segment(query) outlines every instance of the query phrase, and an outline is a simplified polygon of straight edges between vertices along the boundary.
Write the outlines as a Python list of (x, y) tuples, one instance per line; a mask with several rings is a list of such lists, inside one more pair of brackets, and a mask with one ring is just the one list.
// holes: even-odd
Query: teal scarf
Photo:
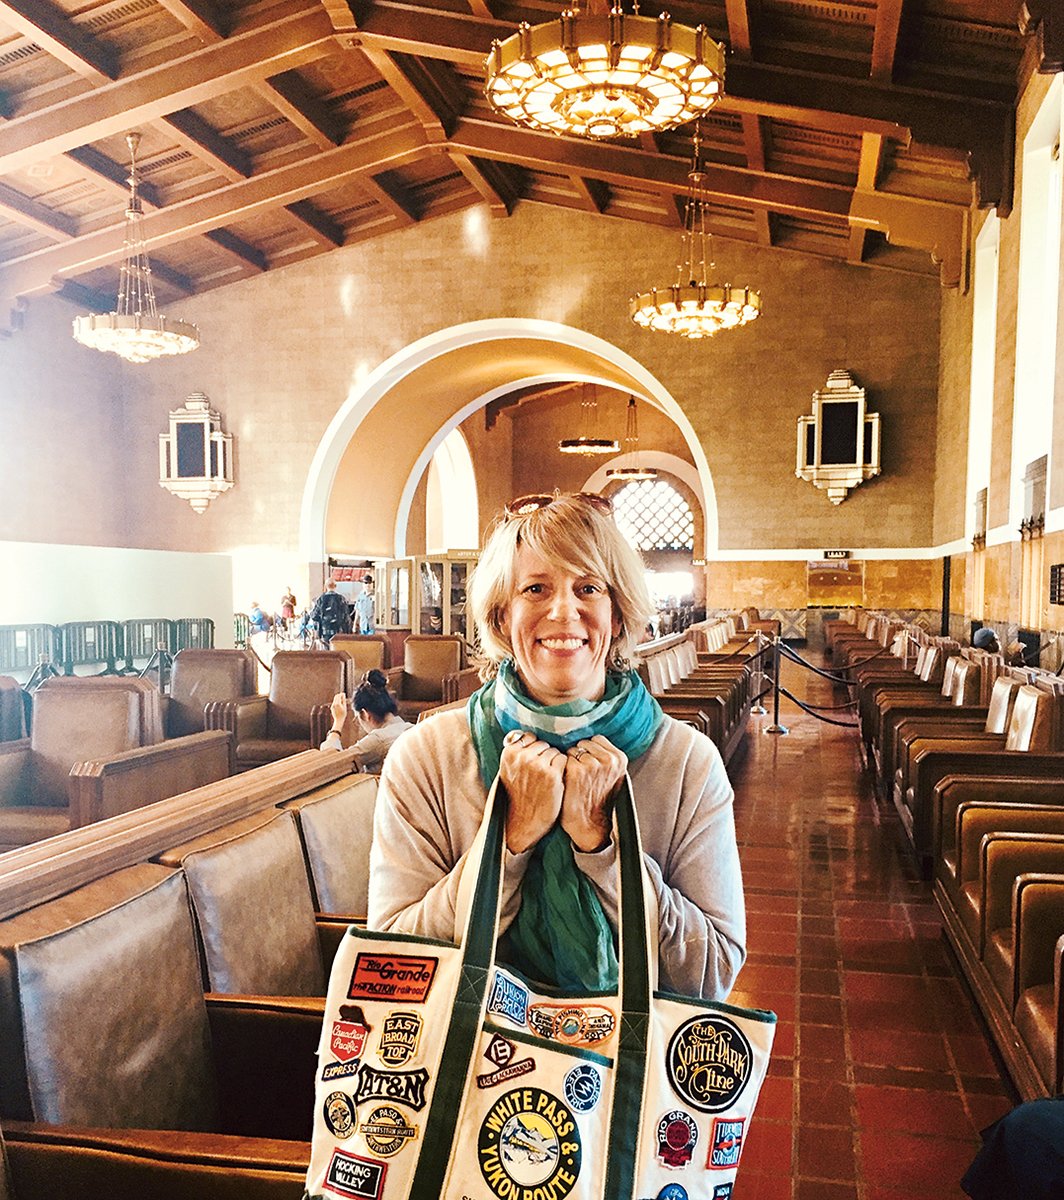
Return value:
[[(575, 863), (571, 841), (558, 824), (533, 850), (523, 883), (521, 908), (504, 939), (502, 958), (534, 980), (568, 990), (609, 991), (617, 988), (617, 960), (612, 931), (594, 887)], [(579, 700), (556, 706), (543, 706), (525, 696), (512, 662), (503, 663), (497, 675), (470, 698), (468, 709), (470, 727), (483, 781), (489, 789), (498, 772), (505, 734), (514, 730), (528, 731), (562, 751), (599, 733), (634, 761), (650, 747), (664, 715), (635, 672), (608, 675), (604, 695), (600, 701)]]

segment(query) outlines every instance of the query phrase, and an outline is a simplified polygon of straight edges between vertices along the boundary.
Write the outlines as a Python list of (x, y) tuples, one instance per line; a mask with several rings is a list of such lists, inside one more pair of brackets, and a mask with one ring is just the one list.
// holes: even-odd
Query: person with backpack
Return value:
[(348, 606), (344, 598), (336, 590), (335, 580), (329, 579), (322, 594), (315, 601), (310, 618), (316, 627), (323, 642), (328, 646), (334, 634), (351, 632), (352, 625)]

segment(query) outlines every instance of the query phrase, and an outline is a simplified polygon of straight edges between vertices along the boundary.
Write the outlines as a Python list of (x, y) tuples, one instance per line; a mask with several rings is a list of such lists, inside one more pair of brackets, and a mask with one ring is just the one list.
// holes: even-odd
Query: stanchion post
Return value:
[(773, 719), (773, 723), (765, 728), (764, 732), (768, 734), (787, 735), (790, 730), (779, 722), (780, 682), (781, 657), (780, 652), (780, 638), (778, 634), (773, 637), (774, 659)]
[(755, 693), (756, 700), (750, 711), (755, 715), (767, 715), (767, 710), (761, 702), (764, 687), (764, 669), (763, 664), (766, 635), (759, 629), (755, 631), (757, 651), (752, 683)]

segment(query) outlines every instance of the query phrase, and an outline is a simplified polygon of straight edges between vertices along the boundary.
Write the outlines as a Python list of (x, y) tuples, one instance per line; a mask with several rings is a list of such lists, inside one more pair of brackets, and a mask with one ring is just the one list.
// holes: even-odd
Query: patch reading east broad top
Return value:
[(742, 1093), (751, 1077), (752, 1051), (749, 1042), (739, 1027), (725, 1015), (717, 1013), (693, 1017), (678, 1028), (669, 1043), (666, 1060), (667, 1074), (674, 1091), (696, 1110), (706, 1113), (721, 1112), (733, 1104)]
[(348, 998), (359, 1000), (388, 1000), (409, 1003), (423, 1003), (427, 997), (438, 965), (438, 958), (400, 955), (385, 955), (361, 953), (357, 956), (348, 992)]
[(485, 1182), (497, 1200), (523, 1200), (526, 1195), (539, 1200), (564, 1200), (577, 1182), (581, 1164), (581, 1141), (576, 1122), (566, 1105), (558, 1098), (538, 1088), (515, 1088), (501, 1096), (490, 1108), (482, 1124), (478, 1139), (478, 1159)]

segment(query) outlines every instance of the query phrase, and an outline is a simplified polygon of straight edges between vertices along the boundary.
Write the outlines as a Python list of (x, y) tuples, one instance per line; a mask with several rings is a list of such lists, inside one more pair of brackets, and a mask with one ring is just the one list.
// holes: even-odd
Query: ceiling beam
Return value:
[(418, 59), (367, 46), (362, 50), (371, 63), (398, 96), (403, 103), (422, 125), (427, 138), (431, 141), (442, 143), (453, 128), (458, 115), (457, 88), (443, 77), (441, 67), (446, 68), (447, 64)]
[(266, 272), (269, 264), (266, 255), (260, 250), (225, 228), (216, 228), (206, 233), (206, 239), (243, 265), (253, 268), (256, 273)]
[(75, 148), (121, 133), (146, 121), (159, 119), (315, 60), (335, 49), (331, 25), (324, 11), (317, 9), (273, 22), (128, 77), (104, 85), (87, 94), (10, 121), (0, 129), (0, 174), (5, 174)]
[(0, 213), (16, 223), (35, 230), (53, 239), (68, 239), (76, 236), (78, 224), (76, 220), (52, 209), (24, 195), (5, 184), (0, 183)]
[(569, 179), (575, 190), (580, 203), (580, 207), (587, 211), (598, 213), (604, 212), (609, 202), (610, 194), (608, 185), (599, 180), (586, 178), (578, 174), (571, 174)]
[(328, 250), (344, 245), (345, 235), (343, 228), (329, 216), (308, 201), (304, 200), (285, 206), (287, 211), (300, 225), (304, 230), (310, 233), (317, 244)]
[(366, 175), (359, 181), (370, 198), (390, 216), (404, 226), (415, 224), (420, 219), (421, 213), (410, 197), (404, 195), (399, 189), (387, 185), (372, 175)]
[(729, 47), (733, 55), (748, 57), (752, 54), (752, 45), (749, 14), (747, 0), (725, 0)]
[(96, 84), (112, 80), (118, 75), (118, 62), (114, 55), (87, 35), (60, 10), (42, 0), (3, 0), (0, 4), (0, 21), (27, 37), (49, 55), (79, 75)]
[(228, 31), (216, 4), (208, 0), (156, 0), (157, 3), (174, 17), (186, 28), (197, 36), (206, 44), (226, 35)]
[(912, 197), (884, 193), (859, 188), (854, 191), (850, 213), (851, 223), (881, 231), (892, 244), (926, 251), (939, 268), (942, 286), (967, 288), (969, 267), (968, 259), (971, 210)]
[(512, 213), (521, 193), (515, 170), (503, 162), (480, 159), (462, 153), (448, 144), (447, 149), (451, 159), (467, 181), (487, 204), (493, 216), (506, 217)]
[[(504, 127), (494, 122), (467, 118), (460, 120), (450, 143), (452, 150), (479, 157), (513, 162), (530, 169), (579, 174), (623, 187), (637, 187), (647, 191), (671, 194), (687, 193), (689, 165), (679, 158), (657, 155), (612, 143), (596, 143), (518, 128)], [(703, 163), (705, 193), (708, 200), (803, 215), (847, 217), (851, 193), (846, 187), (784, 176), (767, 176), (743, 169)]]
[[(152, 251), (298, 202), (345, 183), (406, 164), (419, 158), (428, 147), (417, 129), (384, 130), (359, 143), (342, 146), (300, 162), (283, 166), (145, 215), (142, 224), (146, 250)], [(113, 226), (76, 238), (62, 246), (34, 252), (8, 261), (0, 270), (0, 296), (17, 297), (48, 292), (53, 276), (74, 275), (121, 260), (124, 254), (120, 226)]]
[(1024, 36), (1035, 38), (1039, 73), (1059, 73), (1064, 70), (1064, 18), (1057, 0), (1026, 0), (1019, 9), (1018, 28)]
[(178, 144), (227, 180), (234, 181), (250, 176), (252, 169), (250, 157), (243, 151), (221, 135), (194, 112), (188, 110), (172, 113), (165, 123), (170, 127)]
[(888, 82), (892, 79), (903, 6), (903, 0), (878, 0), (876, 13), (870, 74), (871, 79)]
[[(858, 188), (867, 191), (873, 191), (877, 188), (884, 140), (881, 136), (874, 134), (864, 134), (862, 140), (857, 181)], [(856, 224), (851, 226), (847, 256), (847, 261), (856, 264), (863, 263), (867, 228)]]
[(271, 78), (256, 85), (257, 92), (293, 125), (318, 149), (328, 149), (341, 143), (345, 136), (345, 131), (333, 115), (312, 93), (301, 77), (294, 71)]

